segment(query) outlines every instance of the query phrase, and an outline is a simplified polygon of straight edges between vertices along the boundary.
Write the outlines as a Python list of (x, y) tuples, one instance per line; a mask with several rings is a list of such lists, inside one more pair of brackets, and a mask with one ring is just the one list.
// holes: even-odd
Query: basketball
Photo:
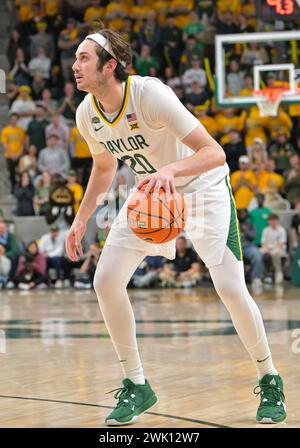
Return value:
[(139, 190), (132, 196), (127, 209), (127, 219), (130, 227), (137, 237), (147, 242), (154, 244), (162, 244), (174, 239), (184, 230), (187, 214), (187, 209), (186, 209), (183, 196), (176, 192), (170, 195), (170, 200), (168, 201), (164, 190), (160, 189), (157, 201), (153, 201), (152, 191), (146, 196), (143, 190)]

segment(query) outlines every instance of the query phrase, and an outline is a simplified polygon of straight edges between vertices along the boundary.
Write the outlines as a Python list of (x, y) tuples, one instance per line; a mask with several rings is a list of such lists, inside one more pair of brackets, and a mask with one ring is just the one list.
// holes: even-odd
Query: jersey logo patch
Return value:
[(126, 114), (127, 121), (131, 131), (137, 129), (139, 129), (139, 125), (138, 125), (136, 113)]
[(100, 123), (100, 121), (99, 117), (95, 116), (93, 117), (92, 118), (92, 124), (96, 124)]

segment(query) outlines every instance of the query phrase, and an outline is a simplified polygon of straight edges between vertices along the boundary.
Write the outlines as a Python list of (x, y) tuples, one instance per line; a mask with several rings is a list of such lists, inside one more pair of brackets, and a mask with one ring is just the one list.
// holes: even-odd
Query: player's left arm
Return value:
[(139, 188), (146, 184), (145, 194), (154, 189), (154, 196), (157, 196), (160, 188), (164, 188), (168, 197), (170, 193), (175, 192), (175, 177), (190, 176), (196, 176), (217, 167), (224, 165), (226, 159), (225, 154), (222, 148), (208, 133), (204, 127), (180, 102), (174, 93), (166, 86), (153, 77), (148, 83), (148, 87), (144, 88), (142, 109), (145, 120), (149, 126), (155, 129), (165, 129), (173, 133), (177, 139), (193, 150), (195, 152), (191, 156), (178, 160), (167, 165), (155, 173), (145, 177), (137, 186)]

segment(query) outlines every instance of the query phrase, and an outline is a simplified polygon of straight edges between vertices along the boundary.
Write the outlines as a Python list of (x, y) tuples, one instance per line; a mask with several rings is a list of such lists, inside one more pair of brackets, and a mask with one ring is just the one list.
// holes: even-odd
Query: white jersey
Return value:
[[(134, 76), (129, 76), (125, 84), (123, 103), (118, 115), (110, 122), (99, 106), (97, 99), (93, 95), (88, 94), (77, 109), (76, 120), (79, 131), (88, 144), (91, 152), (95, 154), (99, 154), (104, 151), (108, 151), (115, 157), (126, 163), (134, 172), (140, 178), (155, 172), (169, 164), (190, 156), (194, 154), (193, 150), (181, 142), (194, 129), (202, 125), (181, 103), (172, 90), (158, 79), (151, 77)], [(201, 188), (202, 178), (207, 186), (207, 174), (214, 183), (224, 178), (228, 172), (228, 168), (226, 164), (199, 176), (183, 177), (175, 177), (175, 187), (185, 187), (197, 179), (197, 188)]]

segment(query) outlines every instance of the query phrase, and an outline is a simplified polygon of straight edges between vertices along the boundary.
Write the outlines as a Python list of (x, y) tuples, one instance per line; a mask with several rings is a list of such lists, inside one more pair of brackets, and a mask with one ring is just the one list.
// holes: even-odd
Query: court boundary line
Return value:
[[(56, 403), (67, 404), (79, 405), (84, 406), (95, 407), (107, 409), (113, 409), (113, 406), (108, 406), (90, 403), (78, 402), (74, 401), (62, 400), (49, 399), (45, 398), (27, 397), (16, 396), (4, 395), (0, 395), (0, 398), (6, 398), (24, 400), (40, 401)], [(175, 420), (187, 421), (188, 422), (197, 423), (212, 427), (219, 428), (232, 428), (232, 427), (215, 423), (186, 417), (182, 417), (174, 415), (161, 413), (149, 412), (146, 411), (145, 414), (161, 417), (171, 418)]]

